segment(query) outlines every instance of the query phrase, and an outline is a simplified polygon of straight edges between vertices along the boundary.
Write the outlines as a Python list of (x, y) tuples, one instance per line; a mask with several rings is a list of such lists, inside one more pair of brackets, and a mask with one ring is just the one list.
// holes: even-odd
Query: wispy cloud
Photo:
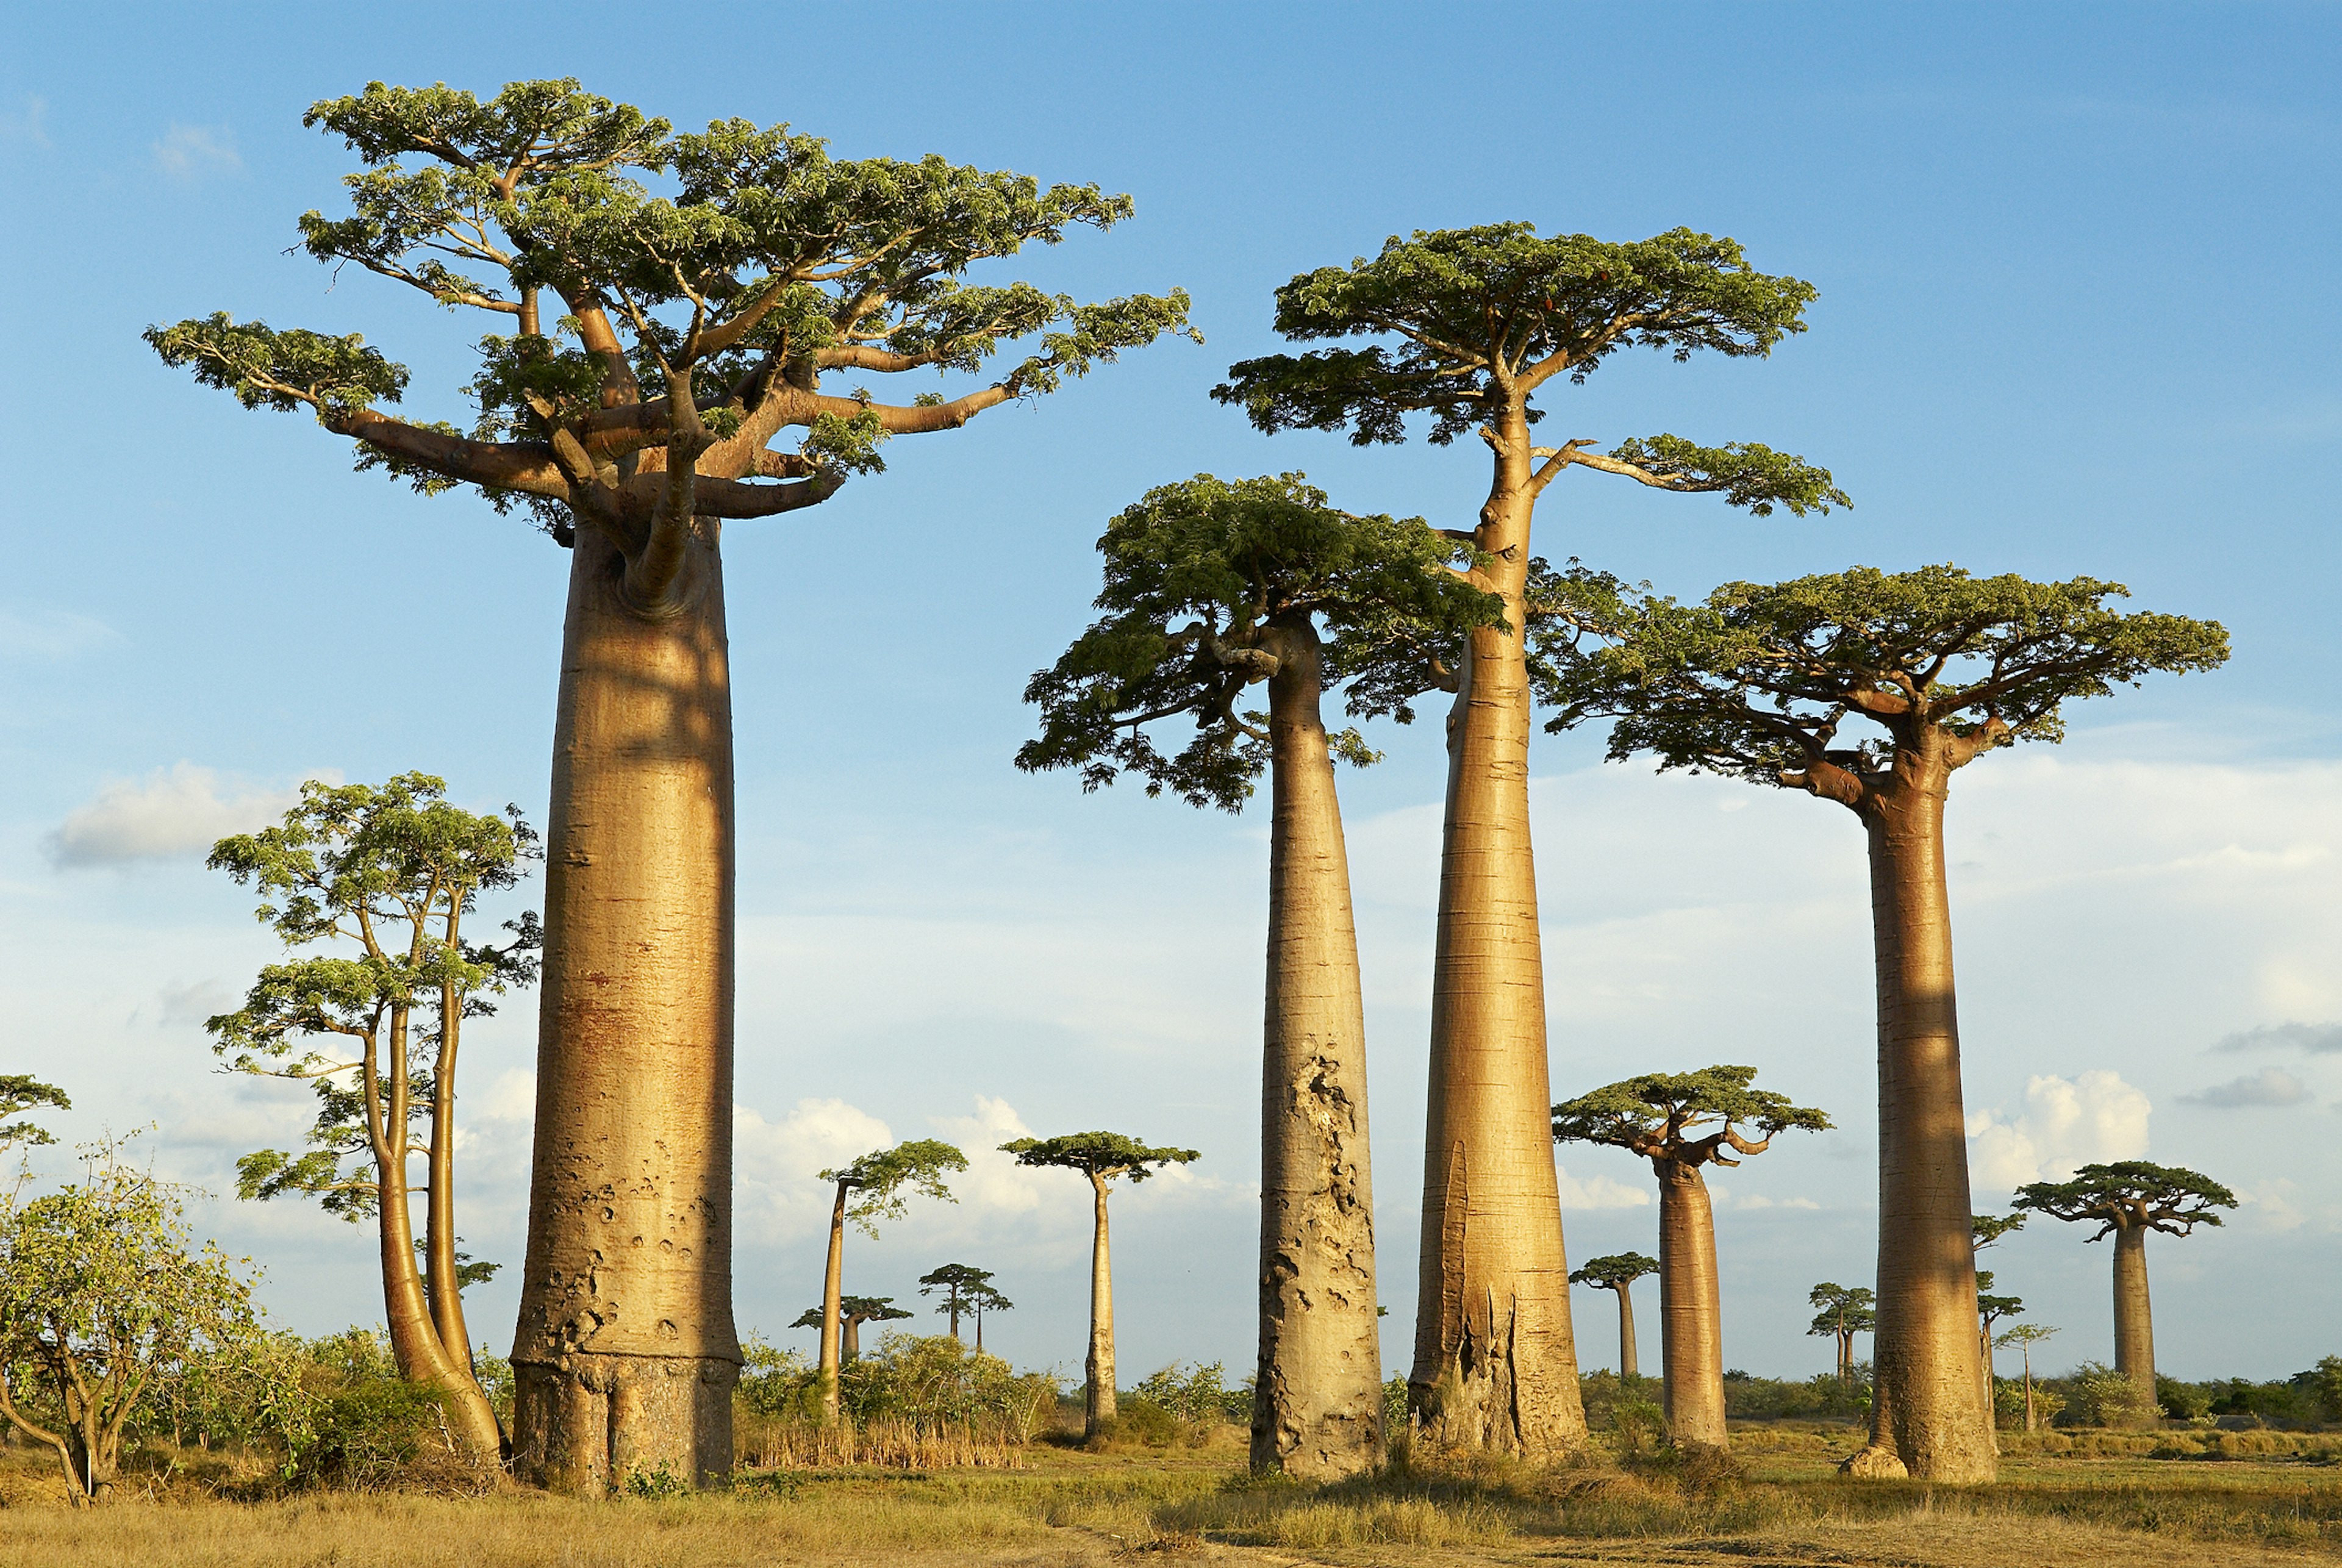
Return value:
[(2244, 1075), (2181, 1097), (2184, 1102), (2220, 1109), (2282, 1107), (2306, 1103), (2315, 1096), (2300, 1079), (2281, 1068), (2269, 1066), (2254, 1074)]
[(1970, 1164), (1978, 1194), (2013, 1188), (2040, 1179), (2064, 1179), (2081, 1164), (2136, 1158), (2146, 1154), (2151, 1103), (2143, 1092), (2109, 1070), (2084, 1071), (2072, 1079), (2037, 1074), (2027, 1082), (2024, 1110), (2012, 1114), (1997, 1108), (1977, 1114), (1969, 1118)]
[(151, 145), (155, 164), (166, 176), (183, 183), (194, 183), (210, 175), (240, 173), (245, 165), (235, 147), (233, 131), (225, 126), (199, 126), (173, 122), (163, 137)]
[(2212, 1048), (2217, 1052), (2237, 1053), (2287, 1048), (2316, 1054), (2342, 1053), (2342, 1023), (2316, 1024), (2292, 1022), (2233, 1033), (2224, 1037)]
[(47, 662), (64, 660), (122, 640), (111, 626), (94, 617), (66, 610), (0, 608), (0, 659)]
[(297, 790), (264, 788), (225, 778), (215, 770), (184, 762), (154, 772), (143, 782), (118, 780), (107, 783), (92, 801), (72, 812), (47, 837), (44, 847), (51, 863), (62, 870), (189, 859), (205, 851), (220, 837), (264, 826), (297, 799)]
[(1566, 1166), (1556, 1165), (1560, 1208), (1566, 1210), (1591, 1210), (1628, 1208), (1647, 1205), (1654, 1201), (1651, 1194), (1639, 1185), (1633, 1185), (1599, 1173), (1582, 1178), (1573, 1176)]

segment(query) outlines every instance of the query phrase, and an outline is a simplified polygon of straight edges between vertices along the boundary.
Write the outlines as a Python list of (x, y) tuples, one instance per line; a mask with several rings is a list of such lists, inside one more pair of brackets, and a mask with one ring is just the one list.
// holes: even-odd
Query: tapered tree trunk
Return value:
[(1085, 1437), (1095, 1437), (1116, 1417), (1116, 1400), (1106, 1181), (1094, 1172), (1088, 1176), (1094, 1190), (1094, 1237), (1089, 1341), (1086, 1363)]
[(841, 1317), (840, 1331), (841, 1346), (840, 1356), (840, 1366), (858, 1360), (858, 1330), (861, 1320), (850, 1314), (846, 1314)]
[(1618, 1300), (1620, 1361), (1621, 1381), (1639, 1376), (1635, 1326), (1631, 1297), (1631, 1282), (1623, 1282), (1614, 1287)]
[(956, 1295), (947, 1298), (948, 1334), (956, 1342), (959, 1338), (961, 1308), (957, 1299)]
[(2114, 1233), (2113, 1285), (2116, 1370), (2132, 1380), (2150, 1411), (2157, 1403), (2145, 1228), (2134, 1225), (2118, 1228)]
[(842, 1357), (841, 1324), (842, 1281), (842, 1254), (848, 1196), (847, 1185), (842, 1182), (837, 1184), (829, 1227), (817, 1357), (817, 1379), (820, 1390), (822, 1423), (834, 1424), (840, 1414), (839, 1374)]
[(1273, 795), (1262, 1103), (1262, 1203), (1259, 1261), (1259, 1336), (1250, 1456), (1254, 1472), (1332, 1479), (1376, 1467), (1383, 1454), (1383, 1419), (1361, 987), (1345, 843), (1330, 754), (1321, 717), (1322, 672), (1318, 640), (1306, 617), (1274, 625), (1267, 645), (1280, 662), (1268, 684)]
[(1872, 881), (1878, 1020), (1880, 1206), (1871, 1448), (1893, 1453), (1911, 1477), (1955, 1483), (1989, 1481), (1997, 1472), (1987, 1411), (1981, 1407), (1977, 1295), (1943, 832), (1947, 768), (1942, 734), (1899, 746), (1895, 774), (1865, 803)]
[(1503, 594), (1511, 631), (1472, 630), (1453, 710), (1435, 958), (1416, 1337), (1409, 1392), (1422, 1438), (1441, 1447), (1488, 1447), (1536, 1456), (1581, 1448), (1586, 1441), (1552, 1147), (1543, 976), (1528, 809), (1530, 704), (1520, 633), (1532, 509), (1528, 425), (1517, 410), (1496, 424), (1497, 474), (1477, 532), (1478, 546), (1494, 556), (1484, 584)]
[(623, 555), (593, 527), (576, 530), (565, 625), (546, 847), (546, 914), (529, 1236), (513, 1358), (516, 1375), (515, 1467), (524, 1479), (594, 1494), (639, 1470), (704, 1481), (731, 1463), (731, 1393), (741, 1361), (730, 1296), (733, 1040), (733, 786), (726, 644), (716, 524), (701, 519), (687, 546), (672, 612), (646, 616), (622, 602)]
[[(435, 1066), (425, 1251), (428, 1262), (426, 1293), (435, 1328), (452, 1363), (475, 1382), (476, 1373), (462, 1300), (456, 1247), (454, 1194), (455, 1073), (460, 1043), (461, 1000), (451, 987), (443, 988), (440, 1016), (440, 1044)], [(447, 933), (451, 943), (458, 939), (459, 928), (452, 923)]]
[(1850, 1383), (1853, 1380), (1852, 1332), (1841, 1330), (1837, 1336), (1838, 1378), (1842, 1384)]
[(1678, 1447), (1728, 1447), (1723, 1390), (1719, 1293), (1711, 1203), (1698, 1168), (1671, 1160), (1653, 1159), (1659, 1186), (1659, 1243), (1663, 1350), (1663, 1406), (1671, 1440)]
[(975, 1350), (976, 1354), (980, 1355), (984, 1353), (983, 1335), (982, 1329), (983, 1314), (980, 1309), (975, 1313)]

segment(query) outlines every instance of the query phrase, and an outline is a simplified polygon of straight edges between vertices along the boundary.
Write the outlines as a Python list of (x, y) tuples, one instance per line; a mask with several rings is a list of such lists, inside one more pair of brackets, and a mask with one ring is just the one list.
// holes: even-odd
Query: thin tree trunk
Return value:
[(839, 1377), (842, 1357), (841, 1323), (842, 1281), (842, 1254), (848, 1196), (846, 1183), (838, 1182), (829, 1227), (817, 1358), (817, 1372), (821, 1395), (821, 1420), (824, 1424), (834, 1424), (839, 1416)]
[(529, 1236), (513, 1358), (516, 1375), (515, 1467), (524, 1479), (595, 1495), (637, 1469), (703, 1481), (730, 1467), (732, 1392), (741, 1361), (731, 1304), (734, 834), (728, 672), (716, 524), (696, 523), (670, 613), (646, 616), (623, 602), (624, 556), (595, 527), (575, 534), (565, 636), (546, 846), (545, 929)]
[(1942, 736), (1933, 733), (1899, 749), (1894, 779), (1878, 786), (1863, 808), (1869, 838), (1878, 1010), (1880, 1209), (1871, 1447), (1894, 1454), (1912, 1477), (1954, 1483), (1990, 1481), (1997, 1473), (1987, 1410), (1982, 1409), (1971, 1215), (1943, 834), (1947, 768)]
[(1345, 843), (1330, 754), (1321, 716), (1322, 673), (1318, 638), (1306, 616), (1276, 625), (1269, 648), (1280, 660), (1268, 688), (1273, 796), (1262, 1096), (1262, 1203), (1259, 1246), (1259, 1334), (1250, 1456), (1253, 1470), (1329, 1480), (1375, 1468), (1383, 1457), (1383, 1420), (1361, 986)]
[(2024, 1369), (2025, 1426), (2028, 1433), (2037, 1432), (2038, 1428), (2036, 1409), (2034, 1389), (2029, 1363), (2029, 1344), (2025, 1348)]
[(2116, 1370), (2131, 1379), (2150, 1411), (2157, 1404), (2145, 1227), (2132, 1226), (2120, 1227), (2114, 1233), (2113, 1277)]
[(1532, 509), (1528, 424), (1517, 409), (1496, 422), (1497, 470), (1477, 533), (1478, 547), (1495, 556), (1483, 584), (1503, 594), (1511, 634), (1486, 627), (1471, 631), (1453, 712), (1435, 958), (1416, 1337), (1409, 1391), (1423, 1438), (1439, 1446), (1495, 1449), (1538, 1457), (1585, 1446), (1586, 1429), (1573, 1338), (1550, 1125), (1550, 1094), (1536, 890), (1528, 813), (1530, 704), (1520, 629)]
[(983, 1313), (980, 1308), (976, 1311), (974, 1315), (976, 1341), (975, 1346), (976, 1353), (979, 1355), (984, 1353), (983, 1335), (982, 1331)]
[(1086, 1363), (1086, 1384), (1085, 1417), (1085, 1437), (1096, 1437), (1116, 1416), (1116, 1400), (1106, 1181), (1094, 1172), (1088, 1176), (1094, 1190), (1094, 1234), (1089, 1344)]
[(1850, 1384), (1853, 1380), (1853, 1357), (1852, 1353), (1853, 1331), (1842, 1329), (1837, 1333), (1837, 1343), (1838, 1378), (1842, 1384)]
[(956, 1293), (947, 1298), (949, 1335), (956, 1342), (959, 1338), (961, 1306)]
[(1660, 1190), (1659, 1238), (1663, 1371), (1662, 1402), (1670, 1438), (1677, 1447), (1728, 1447), (1723, 1390), (1719, 1293), (1711, 1205), (1702, 1175), (1696, 1167), (1670, 1160), (1653, 1159)]
[(1630, 1293), (1632, 1282), (1621, 1282), (1615, 1288), (1618, 1300), (1620, 1356), (1620, 1374), (1622, 1381), (1639, 1376), (1635, 1325)]
[[(481, 1458), (501, 1458), (505, 1435), (478, 1380), (461, 1299), (454, 1204), (454, 1087), (460, 1037), (460, 1000), (449, 986), (442, 992), (440, 1047), (435, 1059), (431, 1114), (425, 1252), (429, 1261), (426, 1297), (434, 1329), (451, 1374), (452, 1417), (466, 1444)], [(457, 929), (451, 921), (447, 935), (454, 942)]]

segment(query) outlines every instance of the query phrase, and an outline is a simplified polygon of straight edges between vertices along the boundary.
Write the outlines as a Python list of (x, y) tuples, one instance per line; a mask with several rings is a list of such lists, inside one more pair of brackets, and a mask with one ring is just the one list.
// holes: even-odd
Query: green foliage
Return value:
[(1858, 1361), (1852, 1380), (1842, 1383), (1834, 1373), (1821, 1373), (1802, 1380), (1763, 1378), (1735, 1369), (1725, 1373), (1723, 1382), (1727, 1418), (1750, 1421), (1809, 1420), (1857, 1420), (1868, 1410), (1871, 1380), (1869, 1363)]
[(1746, 507), (1753, 516), (1770, 516), (1777, 504), (1800, 517), (1814, 510), (1826, 514), (1833, 506), (1852, 507), (1851, 499), (1833, 481), (1829, 472), (1758, 443), (1728, 443), (1719, 447), (1702, 446), (1667, 434), (1622, 442), (1606, 455), (1666, 482), (1666, 487), (1722, 494), (1728, 504)]
[[(1934, 728), (1965, 742), (1958, 762), (1988, 746), (2062, 736), (2062, 704), (2156, 673), (2213, 669), (2227, 658), (2227, 633), (2217, 624), (2157, 613), (2122, 614), (2106, 604), (2127, 590), (2088, 577), (2042, 584), (2010, 574), (1981, 579), (1948, 564), (1894, 574), (1862, 567), (1774, 584), (1727, 583), (1697, 604), (1682, 604), (1576, 564), (1558, 574), (1539, 566), (1538, 598), (1546, 614), (1531, 630), (1538, 698), (1559, 713), (1547, 727), (1556, 731), (1600, 715), (1614, 719), (1608, 754), (1616, 761), (1647, 751), (1665, 767), (1710, 771), (1787, 787), (1824, 789), (1831, 770), (1857, 781), (1886, 773), (1896, 752)], [(1887, 735), (1840, 744), (1840, 726), (1856, 716), (1876, 723)]]
[(2101, 1228), (2087, 1240), (2093, 1242), (2118, 1230), (2143, 1227), (2178, 1235), (2189, 1234), (2197, 1224), (2222, 1225), (2217, 1208), (2236, 1208), (2238, 1201), (2228, 1188), (2192, 1170), (2140, 1161), (2085, 1164), (2067, 1183), (2036, 1182), (2017, 1190), (2016, 1206), (2068, 1222), (2096, 1222)]
[(994, 1272), (962, 1263), (949, 1263), (918, 1278), (922, 1295), (931, 1295), (941, 1290), (946, 1298), (936, 1305), (936, 1312), (947, 1315), (1013, 1309), (1014, 1303), (988, 1283), (995, 1277)]
[(239, 325), (219, 311), (207, 317), (147, 328), (142, 336), (168, 365), (191, 368), (199, 385), (232, 392), (245, 408), (290, 412), (305, 405), (315, 408), (323, 421), (378, 402), (399, 403), (410, 376), (406, 369), (365, 344), (361, 335), (333, 336), (300, 329), (276, 330), (257, 320)]
[(1616, 1290), (1630, 1284), (1633, 1281), (1657, 1272), (1660, 1266), (1656, 1260), (1638, 1253), (1604, 1255), (1591, 1259), (1568, 1275), (1568, 1283)]
[(63, 1090), (25, 1074), (0, 1074), (0, 1152), (18, 1144), (33, 1146), (54, 1144), (55, 1137), (30, 1119), (10, 1123), (5, 1119), (44, 1106), (70, 1111), (72, 1102)]
[[(1750, 1088), (1756, 1068), (1720, 1064), (1686, 1074), (1649, 1074), (1611, 1084), (1552, 1108), (1552, 1133), (1556, 1141), (1594, 1143), (1621, 1148), (1640, 1155), (1693, 1164), (1711, 1162), (1728, 1166), (1738, 1164), (1722, 1152), (1726, 1145), (1745, 1154), (1760, 1152), (1776, 1134), (1788, 1129), (1825, 1131), (1833, 1124), (1822, 1111), (1796, 1105), (1785, 1095)], [(1735, 1126), (1752, 1128), (1763, 1135), (1756, 1143), (1740, 1136)], [(1697, 1136), (1696, 1130), (1713, 1124), (1715, 1132)]]
[[(1331, 507), (1324, 492), (1290, 474), (1230, 481), (1206, 474), (1154, 489), (1111, 521), (1098, 544), (1106, 575), (1095, 605), (1105, 613), (1049, 669), (1034, 674), (1024, 695), (1042, 710), (1043, 734), (1018, 750), (1016, 765), (1029, 771), (1078, 767), (1086, 792), (1107, 785), (1124, 770), (1140, 774), (1151, 796), (1169, 789), (1191, 804), (1240, 811), (1268, 756), (1261, 715), (1239, 711), (1238, 699), (1325, 632), (1321, 675), (1327, 685), (1356, 679), (1371, 686), (1383, 712), (1401, 706), (1436, 678), (1423, 650), (1457, 639), (1472, 626), (1502, 624), (1502, 600), (1473, 586), (1457, 573), (1472, 555), (1418, 520), (1354, 514)], [(1149, 726), (1172, 718), (1192, 722), (1195, 733), (1177, 752), (1158, 751)], [(1361, 739), (1348, 732), (1333, 739), (1336, 751), (1351, 762), (1372, 760)]]
[(1386, 1435), (1394, 1436), (1409, 1432), (1411, 1416), (1407, 1376), (1403, 1373), (1394, 1373), (1385, 1383), (1383, 1387)]
[(1803, 312), (1816, 292), (1798, 279), (1757, 274), (1734, 241), (1676, 229), (1644, 241), (1611, 245), (1580, 234), (1540, 239), (1530, 224), (1511, 223), (1392, 237), (1377, 256), (1296, 276), (1276, 293), (1276, 329), (1294, 342), (1368, 336), (1374, 345), (1258, 358), (1234, 365), (1214, 398), (1243, 407), (1258, 429), (1349, 429), (1354, 443), (1400, 442), (1410, 413), (1431, 414), (1430, 441), (1443, 444), (1486, 418), (1526, 379), (1525, 392), (1556, 374), (1581, 383), (1606, 358), (1623, 348), (1649, 346), (1683, 360), (1698, 349), (1737, 356), (1767, 354), (1783, 335), (1804, 330)]
[[(1136, 1385), (1135, 1394), (1168, 1413), (1178, 1423), (1219, 1423), (1227, 1419), (1231, 1392), (1225, 1384), (1225, 1363), (1182, 1364), (1176, 1363), (1152, 1373)], [(1246, 1398), (1246, 1419), (1249, 1419), (1249, 1397)]]
[(1821, 1282), (1809, 1290), (1809, 1304), (1820, 1309), (1807, 1331), (1810, 1337), (1834, 1337), (1843, 1333), (1871, 1333), (1876, 1327), (1876, 1294), (1870, 1287), (1845, 1287), (1831, 1282)]
[(966, 1156), (954, 1145), (936, 1140), (914, 1140), (860, 1156), (844, 1167), (818, 1172), (818, 1179), (836, 1183), (856, 1194), (846, 1212), (849, 1219), (875, 1240), (879, 1220), (899, 1219), (906, 1213), (907, 1198), (914, 1193), (945, 1202), (957, 1203), (947, 1183), (948, 1175), (967, 1169)]
[(999, 1357), (975, 1353), (949, 1335), (922, 1336), (890, 1331), (875, 1353), (862, 1357), (841, 1373), (841, 1403), (855, 1421), (900, 1420), (930, 1431), (951, 1425), (994, 1426), (1020, 1441), (1028, 1440), (1043, 1413), (1056, 1405), (1061, 1391), (1054, 1376), (1039, 1373), (1018, 1373)]
[(2322, 1358), (2311, 1368), (2295, 1375), (2289, 1384), (2314, 1399), (2327, 1422), (2342, 1423), (2342, 1356), (2330, 1355)]
[(1146, 1145), (1122, 1134), (1090, 1132), (1042, 1139), (1027, 1137), (1002, 1144), (1001, 1150), (1016, 1155), (1019, 1165), (1071, 1169), (1097, 1179), (1123, 1178), (1136, 1183), (1173, 1164), (1184, 1165), (1202, 1157), (1198, 1151)]
[(1143, 1393), (1119, 1399), (1113, 1421), (1098, 1435), (1101, 1446), (1118, 1443), (1136, 1443), (1157, 1450), (1170, 1446), (1179, 1436), (1179, 1423), (1174, 1413)]
[[(911, 1312), (894, 1306), (892, 1297), (846, 1295), (840, 1297), (839, 1316), (841, 1325), (910, 1319), (914, 1315)], [(823, 1308), (817, 1305), (808, 1308), (789, 1324), (791, 1328), (818, 1330), (824, 1326)]]
[(2057, 1423), (2067, 1426), (2127, 1428), (2150, 1425), (2160, 1414), (2158, 1407), (2143, 1394), (2137, 1383), (2128, 1375), (2103, 1363), (2086, 1362), (2070, 1373), (2054, 1382), (2066, 1402)]
[(1980, 1214), (1973, 1215), (1971, 1227), (1972, 1251), (1980, 1252), (1995, 1244), (2005, 1236), (2023, 1229), (2027, 1216), (2022, 1212), (2004, 1216)]
[(2207, 1385), (2187, 1383), (2159, 1373), (2156, 1380), (2157, 1401), (2167, 1416), (2189, 1420), (2209, 1414), (2212, 1396)]

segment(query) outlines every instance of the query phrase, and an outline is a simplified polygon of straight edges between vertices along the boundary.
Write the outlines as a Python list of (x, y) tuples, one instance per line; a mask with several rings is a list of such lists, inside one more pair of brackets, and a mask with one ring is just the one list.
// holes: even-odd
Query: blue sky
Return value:
[[(0, 1062), (65, 1083), (80, 1107), (61, 1132), (146, 1124), (163, 1168), (223, 1191), (235, 1154), (298, 1135), (299, 1098), (214, 1076), (198, 1025), (272, 954), (241, 892), (199, 869), (205, 837), (263, 819), (302, 776), (439, 771), (465, 801), (543, 810), (565, 560), (518, 522), (351, 474), (342, 444), (299, 418), (247, 414), (154, 361), (138, 330), (209, 310), (364, 334), (415, 370), (414, 413), (455, 418), (475, 328), (376, 280), (284, 255), (301, 211), (335, 208), (347, 154), (298, 122), (307, 103), (377, 79), (474, 86), (561, 74), (686, 125), (736, 115), (826, 135), (840, 154), (946, 156), (1132, 192), (1136, 217), (998, 271), (1087, 296), (1187, 286), (1208, 345), (1163, 344), (1045, 400), (888, 448), (889, 469), (818, 508), (728, 535), (742, 823), (742, 1324), (787, 1323), (817, 1283), (816, 1167), (881, 1138), (1117, 1126), (1206, 1151), (1190, 1180), (1149, 1183), (1117, 1228), (1125, 1368), (1197, 1357), (1248, 1365), (1264, 826), (1015, 773), (1022, 681), (1084, 623), (1103, 518), (1165, 479), (1303, 469), (1347, 506), (1467, 520), (1486, 484), (1476, 448), (1353, 448), (1328, 435), (1260, 436), (1204, 394), (1232, 360), (1270, 350), (1269, 291), (1405, 230), (1513, 219), (1622, 239), (1682, 225), (1740, 238), (1756, 264), (1817, 285), (1810, 330), (1763, 362), (1622, 360), (1547, 403), (1561, 434), (1765, 441), (1829, 466), (1857, 504), (1827, 518), (1756, 520), (1580, 473), (1545, 501), (1538, 544), (1681, 593), (1857, 563), (2116, 577), (2147, 606), (2221, 618), (2237, 638), (2230, 667), (2083, 707), (2064, 747), (1981, 762), (1954, 796), (1955, 903), (1978, 1184), (2132, 1154), (2207, 1170), (2250, 1196), (2226, 1231), (2156, 1252), (2160, 1355), (2177, 1373), (2285, 1374), (2327, 1353), (2342, 1216), (2333, 1120), (2342, 1084), (2342, 698), (2322, 679), (2342, 554), (2329, 477), (2342, 436), (2336, 289), (2342, 14), (2331, 5), (770, 7), (681, 38), (629, 30), (636, 8), (574, 6), (558, 30), (439, 5), (375, 15), (306, 7), (51, 7), (13, 24), (0, 77), (5, 350), (0, 705)], [(1728, 1361), (1765, 1372), (1820, 1370), (1829, 1346), (1801, 1336), (1814, 1278), (1867, 1279), (1872, 1235), (1868, 964), (1859, 833), (1822, 803), (1600, 765), (1591, 738), (1542, 743), (1536, 789), (1556, 1090), (1732, 1059), (1838, 1114), (1845, 1131), (1769, 1154), (1722, 1180)], [(1389, 1364), (1409, 1345), (1439, 750), (1427, 726), (1385, 735), (1386, 764), (1346, 780), (1367, 974)], [(1077, 1193), (986, 1167), (957, 1212), (918, 1214), (849, 1259), (852, 1289), (900, 1295), (940, 1261), (995, 1266), (1017, 1307), (986, 1338), (1024, 1361), (1078, 1366), (1083, 1216)], [(518, 1264), (531, 1029), (525, 1003), (478, 1035), (467, 1093), (473, 1250)], [(362, 1238), (311, 1213), (219, 1202), (202, 1223), (269, 1267), (278, 1314), (313, 1332), (374, 1317)], [(2104, 1249), (2031, 1231), (2003, 1245), (1999, 1283), (2064, 1331), (2049, 1360), (2108, 1354)], [(1647, 1177), (1623, 1156), (1565, 1153), (1572, 1255), (1651, 1244)], [(1608, 1356), (1607, 1298), (1580, 1297), (1586, 1360)], [(510, 1276), (473, 1304), (483, 1333), (509, 1335)], [(2236, 1277), (2268, 1280), (2237, 1336)]]

